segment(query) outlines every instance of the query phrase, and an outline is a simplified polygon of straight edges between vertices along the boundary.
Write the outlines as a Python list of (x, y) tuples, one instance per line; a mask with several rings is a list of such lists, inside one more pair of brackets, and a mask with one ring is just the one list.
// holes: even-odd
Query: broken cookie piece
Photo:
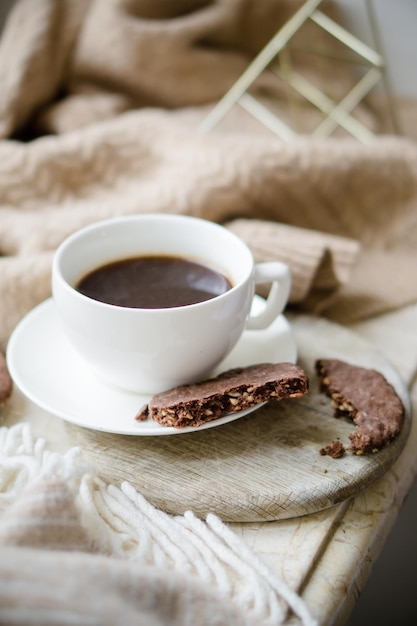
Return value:
[(401, 400), (393, 387), (379, 371), (357, 366), (335, 359), (321, 359), (316, 361), (315, 367), (320, 379), (320, 390), (332, 399), (332, 403), (336, 416), (342, 416), (351, 418), (356, 426), (356, 431), (349, 436), (351, 444), (348, 449), (359, 455), (371, 452), (377, 452), (391, 443), (400, 432), (404, 422), (405, 411)]
[(308, 375), (299, 367), (290, 363), (269, 364), (267, 363), (229, 370), (214, 378), (193, 384), (180, 386), (155, 395), (148, 404), (141, 410), (136, 419), (141, 420), (151, 417), (155, 421), (163, 425), (179, 428), (191, 426), (197, 427), (229, 413), (241, 411), (271, 400), (277, 401), (288, 398), (296, 398), (305, 394), (308, 390)]
[(320, 449), (320, 455), (325, 456), (327, 455), (333, 458), (341, 458), (345, 453), (345, 449), (343, 444), (339, 441), (332, 441), (331, 443), (324, 447)]
[(9, 373), (4, 355), (0, 351), (0, 408), (4, 405), (11, 395), (13, 386), (11, 377)]

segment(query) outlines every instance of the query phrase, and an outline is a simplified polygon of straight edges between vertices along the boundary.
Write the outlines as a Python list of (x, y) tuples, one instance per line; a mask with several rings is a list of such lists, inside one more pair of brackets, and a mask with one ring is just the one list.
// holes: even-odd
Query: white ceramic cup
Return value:
[[(226, 228), (209, 221), (188, 216), (164, 214), (145, 214), (111, 219), (95, 223), (72, 234), (58, 248), (54, 256), (52, 274), (52, 292), (57, 312), (65, 334), (74, 348), (100, 377), (112, 385), (136, 392), (151, 394), (182, 384), (194, 382), (207, 376), (234, 347), (245, 329), (260, 329), (268, 327), (284, 309), (288, 299), (290, 287), (290, 272), (285, 264), (278, 262), (255, 264), (251, 252), (244, 242)], [(230, 290), (209, 300), (195, 304), (171, 308), (151, 309), (122, 307), (104, 303), (81, 294), (75, 287), (81, 278), (96, 268), (118, 260), (149, 255), (164, 255), (182, 257), (205, 263), (225, 275), (233, 283)], [(257, 283), (272, 283), (265, 307), (258, 315), (252, 316), (250, 312)]]

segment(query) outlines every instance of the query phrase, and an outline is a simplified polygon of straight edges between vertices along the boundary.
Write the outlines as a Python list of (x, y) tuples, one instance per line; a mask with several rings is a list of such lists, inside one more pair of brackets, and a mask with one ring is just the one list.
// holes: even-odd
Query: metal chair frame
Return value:
[[(338, 126), (343, 127), (346, 132), (363, 142), (369, 141), (374, 135), (363, 123), (351, 115), (352, 111), (377, 84), (381, 79), (384, 83), (394, 131), (399, 133), (398, 121), (395, 112), (394, 103), (383, 56), (381, 52), (381, 40), (372, 0), (365, 0), (368, 17), (373, 37), (377, 50), (370, 47), (321, 11), (319, 7), (324, 0), (306, 0), (303, 4), (257, 55), (238, 79), (201, 122), (200, 131), (209, 132), (215, 128), (235, 104), (239, 105), (282, 140), (289, 141), (298, 133), (247, 91), (265, 69), (273, 71), (291, 88), (324, 114), (324, 119), (309, 135), (320, 138), (329, 137)], [(365, 73), (340, 102), (335, 102), (316, 86), (292, 68), (287, 46), (293, 37), (309, 19), (356, 54), (360, 62), (370, 68)], [(278, 61), (277, 68), (273, 65)]]

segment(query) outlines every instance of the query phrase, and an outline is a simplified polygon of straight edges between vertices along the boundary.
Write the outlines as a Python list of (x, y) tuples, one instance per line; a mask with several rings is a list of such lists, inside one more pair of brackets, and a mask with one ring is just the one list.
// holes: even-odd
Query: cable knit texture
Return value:
[[(0, 144), (0, 298), (2, 305), (0, 347), (4, 348), (11, 330), (27, 311), (50, 294), (50, 268), (52, 252), (64, 237), (84, 224), (110, 216), (143, 212), (173, 212), (194, 214), (228, 225), (247, 241), (257, 259), (280, 259), (289, 263), (293, 276), (291, 303), (302, 309), (344, 321), (375, 314), (414, 300), (417, 294), (412, 272), (416, 259), (417, 148), (413, 140), (391, 135), (379, 135), (365, 146), (345, 135), (314, 142), (303, 134), (287, 145), (253, 123), (236, 106), (224, 124), (207, 136), (198, 131), (198, 125), (214, 103), (237, 78), (254, 56), (300, 4), (289, 0), (178, 1), (114, 0), (107, 2), (76, 0), (19, 0), (11, 13), (0, 42), (0, 134), (5, 139)], [(264, 93), (269, 89), (278, 107), (282, 93), (267, 71), (258, 82)], [(327, 81), (342, 92), (351, 78), (340, 70)], [(358, 106), (358, 114), (377, 125), (379, 118), (368, 105)], [(314, 70), (305, 63), (310, 76)]]

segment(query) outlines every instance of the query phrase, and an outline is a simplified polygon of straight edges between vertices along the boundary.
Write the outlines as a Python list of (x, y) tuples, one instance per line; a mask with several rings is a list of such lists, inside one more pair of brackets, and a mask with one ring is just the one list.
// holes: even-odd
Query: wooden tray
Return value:
[[(325, 509), (357, 493), (383, 474), (401, 453), (409, 434), (411, 418), (408, 393), (397, 372), (377, 350), (351, 331), (329, 321), (309, 316), (298, 316), (291, 320), (299, 354), (299, 363), (310, 374), (310, 392), (302, 398), (271, 403), (243, 418), (225, 425), (190, 434), (162, 437), (140, 437), (109, 434), (66, 424), (71, 442), (82, 447), (89, 458), (94, 461), (102, 477), (114, 485), (127, 480), (151, 503), (171, 514), (183, 514), (187, 509), (204, 518), (210, 511), (228, 522), (277, 520), (306, 514)], [(336, 357), (361, 366), (372, 367), (382, 372), (395, 387), (406, 407), (406, 420), (401, 434), (388, 448), (370, 456), (357, 456), (349, 453), (339, 460), (320, 455), (319, 449), (338, 437), (348, 445), (348, 436), (355, 428), (350, 420), (334, 418), (329, 399), (318, 392), (318, 382), (314, 370), (314, 360), (324, 357)]]

